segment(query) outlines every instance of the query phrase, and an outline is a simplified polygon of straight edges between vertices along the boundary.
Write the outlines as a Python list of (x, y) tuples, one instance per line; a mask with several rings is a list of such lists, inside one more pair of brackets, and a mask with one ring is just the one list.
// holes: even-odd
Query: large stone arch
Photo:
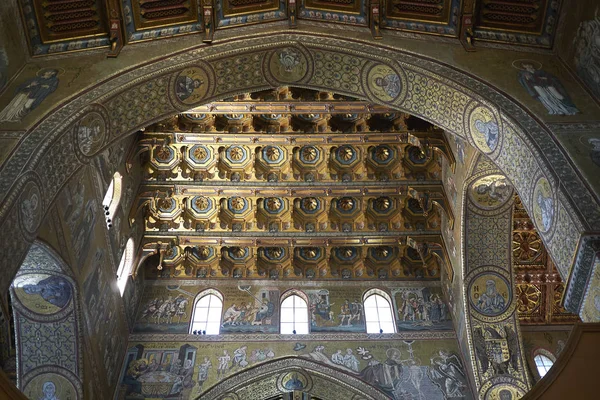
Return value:
[[(563, 278), (569, 280), (566, 297), (566, 306), (575, 313), (580, 310), (595, 254), (593, 243), (598, 237), (586, 233), (600, 230), (600, 210), (598, 202), (546, 127), (523, 106), (490, 85), (466, 73), (434, 60), (383, 46), (331, 36), (284, 32), (261, 35), (187, 50), (131, 68), (78, 94), (49, 113), (30, 129), (11, 156), (0, 169), (0, 227), (5, 243), (1, 250), (0, 265), (5, 272), (0, 278), (0, 290), (6, 289), (35, 237), (46, 212), (63, 186), (74, 173), (104, 149), (139, 129), (168, 116), (211, 101), (246, 92), (287, 84), (319, 90), (327, 90), (367, 100), (420, 117), (468, 141), (486, 155), (509, 179), (521, 197)], [(104, 127), (100, 140), (83, 147), (78, 128), (84, 117), (97, 119)], [(197, 97), (178, 97), (175, 87), (177, 78), (183, 76), (202, 79), (203, 83)], [(374, 85), (376, 76), (396, 76), (400, 90), (385, 90)], [(542, 218), (536, 196), (541, 192), (547, 201), (546, 219)], [(496, 140), (486, 141), (476, 121), (486, 123), (488, 135), (497, 133)], [(292, 56), (293, 62), (284, 66), (278, 59)]]
[(326, 399), (342, 398), (352, 400), (383, 400), (389, 398), (386, 394), (363, 381), (339, 370), (313, 361), (295, 357), (285, 357), (261, 364), (244, 370), (220, 382), (199, 396), (198, 399), (207, 400), (225, 399), (230, 400), (246, 399), (250, 393), (254, 399), (268, 399), (278, 394), (292, 391), (290, 385), (286, 385), (286, 380), (295, 374), (303, 385), (296, 388), (315, 397)]

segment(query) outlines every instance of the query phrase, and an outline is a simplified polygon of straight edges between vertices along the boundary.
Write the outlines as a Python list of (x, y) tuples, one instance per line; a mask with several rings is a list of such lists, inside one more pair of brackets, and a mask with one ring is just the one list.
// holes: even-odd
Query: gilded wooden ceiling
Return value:
[(519, 198), (517, 196), (513, 217), (513, 261), (516, 287), (517, 309), (521, 323), (529, 325), (564, 324), (572, 324), (580, 320), (578, 316), (567, 312), (561, 305), (565, 286), (554, 264), (548, 254), (543, 244)]
[(204, 41), (211, 41), (218, 30), (245, 25), (288, 20), (291, 28), (307, 20), (338, 24), (341, 29), (370, 29), (375, 39), (394, 30), (455, 38), (459, 38), (470, 46), (478, 41), (551, 48), (563, 0), (359, 0), (109, 0), (19, 0), (32, 54), (37, 55), (102, 47), (110, 48), (110, 54), (115, 55), (124, 44), (190, 34), (201, 34)]
[(160, 262), (150, 268), (152, 274), (162, 277), (199, 277), (345, 279), (438, 279), (447, 257), (440, 234), (442, 218), (454, 221), (442, 183), (442, 160), (450, 167), (455, 162), (442, 131), (422, 121), (359, 101), (327, 93), (296, 89), (280, 88), (210, 104), (148, 127), (140, 136), (137, 154), (141, 154), (144, 172), (143, 183), (130, 216), (132, 220), (143, 217), (145, 221), (146, 252), (160, 254)]

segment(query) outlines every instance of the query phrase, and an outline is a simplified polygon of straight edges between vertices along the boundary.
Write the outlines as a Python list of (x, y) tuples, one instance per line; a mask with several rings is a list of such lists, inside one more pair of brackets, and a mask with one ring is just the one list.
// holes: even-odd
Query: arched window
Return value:
[(129, 238), (126, 244), (125, 249), (120, 262), (119, 266), (117, 270), (117, 285), (122, 296), (123, 295), (128, 279), (132, 269), (135, 255), (134, 254), (135, 251), (133, 238)]
[(308, 310), (307, 301), (299, 295), (293, 292), (286, 297), (285, 297), (281, 303), (280, 318), (280, 334), (309, 334), (308, 315)]
[(195, 331), (210, 335), (218, 335), (220, 330), (223, 301), (222, 295), (217, 291), (213, 289), (209, 289), (200, 293), (197, 297), (192, 317), (192, 321), (189, 332), (191, 333)]
[(366, 292), (363, 298), (366, 325), (367, 333), (395, 333), (395, 327), (391, 305), (391, 302), (387, 293), (377, 289), (373, 289)]
[(112, 220), (119, 204), (121, 198), (122, 186), (122, 177), (119, 172), (115, 172), (115, 173), (102, 202), (104, 208), (106, 219), (107, 225), (109, 228), (112, 227)]
[(535, 353), (534, 359), (540, 378), (543, 378), (553, 365), (555, 357), (551, 353), (547, 351), (542, 349), (538, 349)]

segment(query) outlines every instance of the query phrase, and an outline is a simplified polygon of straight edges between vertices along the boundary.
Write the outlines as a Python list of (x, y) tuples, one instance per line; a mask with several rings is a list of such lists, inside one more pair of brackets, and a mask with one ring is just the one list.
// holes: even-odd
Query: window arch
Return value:
[(209, 335), (218, 335), (220, 332), (221, 320), (223, 304), (223, 297), (221, 293), (213, 289), (206, 289), (197, 295), (191, 321), (189, 333), (197, 332)]
[(363, 299), (366, 327), (367, 333), (395, 333), (395, 324), (392, 311), (391, 300), (388, 294), (381, 290), (377, 289), (371, 289), (364, 294)]
[(122, 176), (119, 172), (115, 172), (105, 195), (102, 203), (104, 208), (106, 219), (107, 225), (109, 228), (112, 227), (112, 220), (119, 204), (121, 198), (122, 188)]
[(540, 378), (543, 378), (553, 365), (555, 361), (554, 355), (550, 352), (544, 349), (537, 349), (534, 354), (534, 360), (537, 370), (539, 374)]
[(309, 334), (308, 305), (305, 295), (299, 291), (293, 290), (288, 292), (281, 302), (280, 313), (280, 334)]
[(126, 244), (119, 266), (117, 270), (117, 285), (119, 289), (121, 296), (124, 294), (125, 288), (130, 274), (133, 266), (135, 256), (134, 254), (135, 250), (135, 246), (133, 238), (129, 238)]

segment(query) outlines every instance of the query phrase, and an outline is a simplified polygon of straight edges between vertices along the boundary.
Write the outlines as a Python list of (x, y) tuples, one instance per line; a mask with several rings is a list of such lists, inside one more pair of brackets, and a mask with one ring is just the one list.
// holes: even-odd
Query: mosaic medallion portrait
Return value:
[(75, 387), (68, 379), (61, 375), (50, 373), (46, 373), (34, 377), (25, 387), (23, 391), (26, 396), (30, 399), (49, 400), (58, 400), (69, 399), (74, 400), (80, 398)]
[(97, 153), (102, 148), (107, 134), (105, 121), (101, 115), (95, 112), (90, 112), (82, 118), (76, 128), (76, 135), (79, 148), (84, 155), (89, 157)]
[(383, 64), (376, 64), (368, 69), (366, 73), (366, 89), (375, 99), (387, 103), (397, 101), (406, 91), (406, 83), (404, 80), (404, 76), (396, 71), (390, 66)]
[(501, 175), (490, 175), (481, 178), (475, 181), (470, 188), (469, 195), (472, 201), (479, 207), (486, 209), (493, 209), (497, 208), (512, 198), (512, 186), (505, 176)]
[(174, 94), (174, 99), (176, 103), (180, 103), (183, 106), (190, 106), (196, 104), (205, 98), (211, 91), (213, 85), (213, 81), (206, 70), (206, 69), (199, 66), (191, 66), (184, 69), (172, 78), (172, 89), (171, 94)]
[(268, 60), (268, 70), (275, 81), (279, 82), (288, 83), (302, 81), (307, 75), (311, 67), (308, 55), (298, 47), (286, 47), (272, 52)]
[(468, 121), (470, 134), (477, 148), (488, 154), (493, 152), (498, 147), (500, 130), (497, 118), (489, 108), (481, 106), (477, 106), (471, 112)]
[(61, 310), (67, 306), (72, 298), (73, 292), (71, 285), (65, 278), (56, 275), (42, 274), (26, 274), (15, 278), (14, 283), (15, 294), (21, 304), (31, 311), (35, 313), (47, 315), (53, 314)]
[(485, 316), (492, 317), (498, 316), (507, 310), (512, 300), (512, 290), (507, 279), (499, 274), (492, 272), (488, 272), (476, 276), (470, 283), (468, 291), (471, 305), (476, 311)]

